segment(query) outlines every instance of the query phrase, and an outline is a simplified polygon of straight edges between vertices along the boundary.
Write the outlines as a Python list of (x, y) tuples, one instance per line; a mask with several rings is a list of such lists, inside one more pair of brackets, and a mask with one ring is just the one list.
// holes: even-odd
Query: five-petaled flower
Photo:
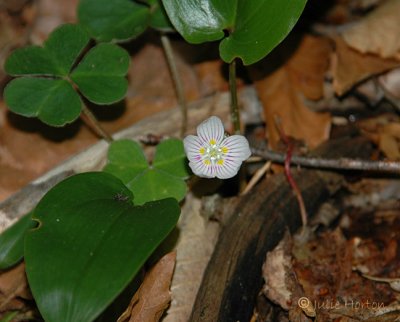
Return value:
[(190, 135), (184, 139), (184, 146), (186, 154), (189, 160), (189, 165), (195, 175), (200, 177), (211, 178), (216, 177), (222, 179), (227, 179), (236, 175), (243, 161), (250, 157), (251, 153), (247, 139), (243, 136), (239, 135), (225, 136), (224, 128), (221, 120), (217, 116), (213, 116), (202, 122), (197, 128), (197, 132), (198, 136)]

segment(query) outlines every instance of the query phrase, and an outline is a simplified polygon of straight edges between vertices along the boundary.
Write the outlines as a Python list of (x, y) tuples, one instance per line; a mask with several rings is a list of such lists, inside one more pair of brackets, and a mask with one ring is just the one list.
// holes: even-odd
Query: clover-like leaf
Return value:
[(92, 102), (99, 104), (110, 104), (118, 101), (122, 99), (126, 93), (128, 84), (127, 80), (125, 77), (128, 71), (130, 58), (128, 53), (120, 47), (113, 44), (102, 43), (93, 48), (88, 52), (80, 63), (73, 71), (70, 77), (77, 85), (81, 93)]
[(36, 46), (30, 46), (15, 50), (9, 57), (5, 64), (5, 71), (9, 74), (14, 76), (29, 75), (67, 76), (72, 66), (78, 57), (89, 42), (89, 36), (81, 26), (70, 24), (65, 24), (54, 30), (42, 47)]
[(20, 261), (23, 257), (24, 253), (24, 240), (25, 234), (29, 229), (34, 227), (37, 224), (31, 220), (31, 212), (21, 218), (15, 223), (6, 230), (0, 235), (0, 270), (6, 269), (14, 265)]
[(189, 176), (189, 170), (187, 162), (186, 155), (184, 150), (182, 141), (178, 139), (169, 139), (161, 142), (157, 147), (153, 162), (153, 167), (159, 170), (162, 170), (171, 175), (184, 179)]
[(134, 204), (139, 205), (151, 201), (162, 199), (168, 197), (173, 197), (179, 201), (183, 199), (186, 193), (187, 188), (183, 179), (189, 176), (186, 158), (183, 147), (182, 141), (175, 139), (169, 139), (160, 143), (157, 147), (152, 165), (148, 164), (138, 143), (128, 140), (122, 140), (111, 143), (108, 154), (108, 163), (103, 170), (116, 176), (123, 181), (132, 192), (134, 196)]
[(101, 44), (91, 49), (71, 74), (71, 69), (75, 64), (77, 59), (89, 42), (89, 34), (79, 25), (66, 24), (60, 27), (51, 33), (43, 47), (33, 46), (15, 50), (6, 61), (5, 68), (8, 73), (15, 76), (25, 76), (11, 81), (5, 89), (4, 96), (8, 107), (15, 113), (29, 117), (37, 117), (45, 123), (54, 126), (62, 126), (73, 121), (80, 116), (81, 108), (81, 100), (74, 88), (78, 87), (82, 94), (92, 102), (100, 104), (110, 104), (121, 100), (125, 95), (127, 88), (127, 82), (125, 78), (129, 65), (129, 54), (123, 49), (113, 44)]
[(302, 13), (307, 0), (293, 0), (289, 1), (275, 0), (262, 1), (257, 0), (162, 0), (167, 13), (176, 30), (190, 43), (199, 43), (223, 39), (220, 44), (220, 56), (225, 62), (230, 62), (235, 58), (241, 58), (245, 65), (255, 63), (266, 55), (287, 36)]
[(39, 309), (45, 320), (49, 322), (64, 322), (93, 321), (129, 283), (155, 249), (174, 227), (179, 217), (180, 209), (177, 201), (171, 198), (148, 203), (143, 206), (132, 206), (132, 194), (119, 179), (103, 171), (75, 175), (59, 183), (46, 194), (36, 207), (33, 218), (39, 222), (39, 227), (27, 233), (25, 240), (25, 258), (28, 281)]
[(78, 95), (67, 80), (61, 79), (35, 78), (23, 77), (12, 80), (6, 87), (4, 91), (4, 99), (9, 108), (15, 113), (28, 117), (37, 117), (45, 123), (54, 126), (62, 126), (75, 120), (80, 115), (81, 109), (81, 101)]
[(141, 205), (151, 201), (167, 198), (174, 198), (178, 201), (182, 200), (185, 196), (187, 191), (186, 183), (180, 178), (161, 171), (155, 168), (149, 168), (139, 175), (135, 177), (127, 183), (127, 187), (131, 190), (134, 196), (134, 203), (137, 205)]
[(108, 150), (108, 162), (104, 169), (104, 171), (111, 173), (120, 179), (126, 184), (134, 177), (138, 175), (148, 168), (148, 163), (144, 154), (140, 146), (136, 141), (128, 140), (119, 140), (111, 143)]

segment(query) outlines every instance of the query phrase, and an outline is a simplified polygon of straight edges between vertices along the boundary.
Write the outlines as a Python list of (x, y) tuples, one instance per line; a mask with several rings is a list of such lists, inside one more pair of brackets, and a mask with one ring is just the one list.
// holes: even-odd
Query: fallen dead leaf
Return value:
[(399, 118), (393, 115), (389, 114), (383, 114), (383, 115), (358, 122), (359, 127), (368, 138), (376, 144), (377, 144), (379, 149), (388, 159), (393, 160), (400, 160), (400, 127)]
[[(264, 107), (264, 114), (268, 132), (269, 143), (272, 148), (277, 147), (280, 137), (275, 124), (275, 116), (280, 117), (282, 124), (282, 128), (287, 135), (295, 138), (304, 140), (310, 148), (314, 147), (326, 140), (329, 136), (331, 121), (331, 116), (327, 113), (318, 113), (314, 112), (307, 107), (304, 102), (303, 97), (314, 100), (320, 99), (323, 95), (323, 84), (325, 72), (328, 68), (329, 54), (331, 51), (330, 41), (325, 38), (312, 36), (308, 35), (303, 37), (300, 44), (293, 54), (285, 63), (285, 64), (266, 77), (255, 81), (255, 86), (262, 102)], [(268, 64), (268, 57), (266, 61)]]
[(158, 322), (171, 301), (171, 296), (169, 290), (176, 260), (176, 252), (171, 252), (160, 259), (151, 270), (147, 273), (143, 282), (139, 289), (135, 294), (125, 312), (120, 317), (116, 322)]
[(379, 149), (391, 160), (398, 160), (400, 159), (400, 155), (399, 144), (395, 137), (391, 135), (388, 133), (382, 132), (379, 136), (379, 143), (378, 141)]
[(207, 61), (196, 64), (194, 68), (196, 72), (199, 83), (199, 89), (201, 97), (211, 95), (217, 92), (228, 91), (228, 84), (227, 79), (224, 78), (222, 72), (223, 62), (220, 60), (213, 60), (211, 61)]
[[(131, 64), (128, 73), (128, 77), (130, 81), (126, 101), (127, 105), (124, 115), (119, 121), (124, 128), (139, 120), (164, 110), (173, 108), (177, 106), (176, 94), (165, 56), (161, 46), (158, 46), (153, 43), (159, 40), (153, 39), (140, 49), (132, 58)], [(178, 70), (181, 76), (185, 94), (185, 97), (188, 102), (193, 101), (199, 98), (198, 80), (196, 74), (191, 65), (186, 62), (176, 50), (175, 52), (175, 58)], [(172, 42), (174, 48), (176, 43)], [(149, 133), (153, 130), (149, 128)]]
[(385, 90), (390, 95), (396, 99), (400, 100), (400, 68), (396, 68), (382, 75), (378, 78), (379, 83)]
[(331, 58), (331, 71), (333, 79), (333, 86), (336, 93), (339, 96), (344, 94), (356, 84), (365, 79), (396, 67), (400, 66), (400, 62), (393, 59), (385, 59), (373, 54), (363, 54), (349, 47), (342, 38), (338, 37), (334, 38), (336, 48)]
[(374, 281), (388, 283), (394, 291), (400, 292), (400, 278), (385, 278), (372, 276), (365, 274), (363, 274), (363, 277)]
[(24, 303), (21, 299), (32, 299), (27, 283), (25, 271), (25, 267), (24, 263), (22, 263), (6, 271), (0, 273), (0, 312), (3, 312), (15, 310), (19, 310), (24, 308)]
[(289, 310), (293, 294), (291, 278), (293, 279), (291, 260), (291, 240), (289, 235), (287, 232), (284, 237), (280, 242), (273, 250), (267, 253), (267, 256), (262, 268), (262, 273), (265, 283), (262, 291), (271, 301), (279, 305), (286, 310)]
[(177, 227), (178, 226), (180, 233), (176, 248), (177, 252), (177, 261), (171, 287), (172, 297), (172, 302), (162, 322), (185, 322), (189, 321), (193, 305), (202, 280), (203, 275), (211, 256), (218, 238), (220, 227), (219, 223), (214, 220), (209, 220), (202, 209), (202, 202), (200, 198), (196, 197), (191, 193), (188, 192)]
[(359, 51), (362, 53), (369, 53), (377, 55), (383, 58), (394, 58), (400, 60), (400, 38), (399, 34), (400, 26), (400, 0), (388, 0), (364, 18), (347, 29), (342, 34), (345, 41), (350, 47)]

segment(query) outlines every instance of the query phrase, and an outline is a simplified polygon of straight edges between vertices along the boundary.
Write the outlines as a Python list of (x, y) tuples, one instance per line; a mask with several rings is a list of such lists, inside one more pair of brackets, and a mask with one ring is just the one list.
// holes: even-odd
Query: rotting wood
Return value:
[[(262, 285), (261, 268), (265, 258), (265, 254), (276, 246), (282, 237), (287, 227), (292, 232), (299, 228), (301, 224), (299, 210), (296, 198), (282, 173), (262, 182), (249, 193), (242, 197), (222, 232), (206, 271), (192, 311), (191, 322), (243, 321), (249, 321), (252, 315), (256, 297)], [(294, 177), (298, 184), (303, 195), (308, 213), (313, 214), (323, 202), (339, 188), (343, 176), (333, 173), (302, 169), (294, 172)], [(325, 157), (367, 157), (371, 150), (371, 146), (363, 137), (341, 139), (324, 145), (315, 154)]]

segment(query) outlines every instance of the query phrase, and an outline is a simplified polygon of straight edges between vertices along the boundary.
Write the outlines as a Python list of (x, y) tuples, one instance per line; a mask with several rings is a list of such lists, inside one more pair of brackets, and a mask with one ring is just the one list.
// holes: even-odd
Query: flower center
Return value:
[(200, 148), (200, 154), (202, 155), (202, 159), (205, 165), (223, 165), (224, 163), (224, 157), (226, 153), (227, 155), (228, 149), (227, 147), (222, 147), (218, 144), (216, 142), (213, 138), (209, 142), (209, 144), (204, 146), (205, 147)]

